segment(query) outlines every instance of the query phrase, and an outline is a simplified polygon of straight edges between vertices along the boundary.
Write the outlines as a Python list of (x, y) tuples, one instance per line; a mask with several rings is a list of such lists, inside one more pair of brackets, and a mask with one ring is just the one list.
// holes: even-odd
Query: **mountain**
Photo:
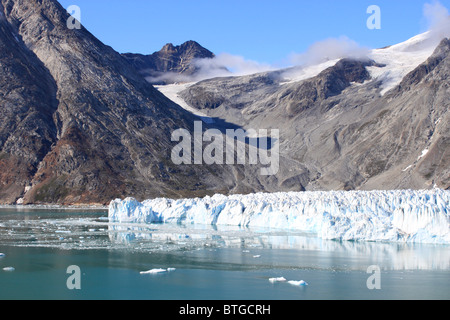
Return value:
[(247, 128), (280, 129), (280, 154), (285, 160), (280, 163), (280, 172), (277, 176), (277, 187), (303, 190), (378, 189), (416, 189), (438, 187), (446, 189), (450, 188), (449, 107), (450, 95), (449, 86), (450, 48), (448, 39), (432, 43), (430, 34), (425, 33), (398, 45), (372, 51), (365, 60), (345, 59), (325, 62), (316, 65), (240, 77), (230, 77), (205, 80), (189, 86), (177, 94), (187, 105), (201, 111), (205, 115)]
[[(131, 59), (105, 45), (84, 28), (67, 29), (68, 12), (55, 0), (0, 0), (0, 203), (108, 204), (112, 199), (132, 196), (140, 200), (159, 197), (182, 198), (216, 194), (315, 190), (425, 188), (439, 187), (446, 189), (450, 187), (448, 86), (450, 42), (447, 38), (430, 46), (428, 34), (421, 35), (401, 44), (374, 51), (365, 60), (343, 59), (306, 66), (240, 77), (215, 78), (191, 84), (174, 84), (157, 89), (150, 84), (145, 69), (147, 58)], [(200, 57), (198, 44), (189, 42), (179, 47), (167, 45), (157, 56), (153, 66), (167, 78), (196, 72), (194, 60)], [(212, 155), (220, 157), (221, 146), (237, 145), (228, 164), (185, 164), (176, 164), (172, 158), (176, 143), (171, 135), (179, 130), (193, 137), (194, 152), (187, 160), (195, 159), (197, 142)], [(274, 174), (260, 174), (267, 163), (238, 163), (239, 146), (248, 146), (244, 154), (248, 160), (251, 151), (263, 152), (270, 148), (273, 156), (279, 146), (279, 159)], [(227, 139), (226, 129), (279, 129), (279, 135), (264, 148), (264, 134), (248, 137), (242, 142)], [(202, 124), (201, 141), (195, 133), (195, 122)], [(202, 134), (213, 128), (214, 138)]]
[(213, 53), (194, 41), (187, 41), (179, 46), (175, 46), (170, 43), (166, 44), (160, 51), (147, 55), (128, 53), (123, 54), (123, 57), (151, 83), (154, 84), (168, 84), (176, 82), (182, 82), (185, 77), (194, 75), (200, 70), (195, 64), (195, 59), (211, 59), (215, 57)]
[(169, 160), (172, 146), (171, 133), (180, 127), (192, 130), (196, 117), (168, 99), (146, 81), (138, 71), (121, 55), (102, 43), (84, 28), (71, 30), (65, 25), (69, 16), (64, 8), (55, 0), (0, 0), (0, 7), (0, 116), (0, 203), (59, 203), (63, 204), (94, 203), (107, 204), (112, 198), (133, 195), (139, 197), (177, 196), (226, 192), (235, 186), (234, 175), (230, 169), (215, 170), (198, 166), (176, 166)]

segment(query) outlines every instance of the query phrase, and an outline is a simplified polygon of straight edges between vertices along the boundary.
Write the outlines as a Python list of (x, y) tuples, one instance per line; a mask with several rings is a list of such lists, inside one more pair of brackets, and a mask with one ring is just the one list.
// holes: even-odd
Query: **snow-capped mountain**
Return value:
[(366, 58), (356, 59), (347, 58), (324, 61), (316, 64), (240, 77), (217, 78), (181, 86), (179, 92), (172, 86), (170, 96), (182, 101), (181, 105), (186, 105), (212, 118), (219, 118), (246, 128), (280, 128), (280, 152), (284, 159), (277, 182), (279, 188), (291, 188), (297, 190), (430, 188), (436, 185), (445, 189), (450, 187), (449, 115), (448, 111), (450, 96), (448, 81), (450, 47), (448, 38), (437, 40), (429, 31), (396, 45), (369, 51)]

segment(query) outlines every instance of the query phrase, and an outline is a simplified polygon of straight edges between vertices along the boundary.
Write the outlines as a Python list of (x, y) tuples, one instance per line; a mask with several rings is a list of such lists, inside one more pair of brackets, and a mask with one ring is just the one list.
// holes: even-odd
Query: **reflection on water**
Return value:
[[(0, 244), (21, 247), (46, 247), (70, 250), (71, 249), (83, 250), (96, 249), (117, 250), (124, 249), (134, 252), (162, 252), (193, 251), (201, 249), (238, 248), (244, 253), (261, 249), (296, 250), (299, 257), (304, 257), (308, 254), (322, 257), (320, 261), (330, 260), (330, 267), (337, 259), (345, 257), (346, 269), (363, 270), (369, 265), (375, 263), (391, 270), (450, 270), (450, 251), (448, 246), (437, 245), (336, 241), (318, 239), (314, 234), (305, 234), (267, 229), (252, 229), (236, 227), (165, 224), (146, 225), (110, 223), (104, 212), (98, 213), (93, 212), (81, 213), (57, 211), (31, 211), (19, 212), (12, 210), (1, 210), (0, 215)], [(308, 267), (311, 263), (311, 259), (302, 259), (303, 267)], [(261, 263), (268, 262), (261, 259)], [(259, 263), (257, 258), (254, 263)]]
[(392, 270), (425, 270), (438, 269), (445, 270), (450, 269), (450, 251), (448, 246), (412, 244), (323, 240), (312, 235), (280, 231), (260, 230), (254, 230), (246, 228), (215, 226), (207, 226), (161, 225), (142, 226), (124, 225), (113, 225), (108, 225), (108, 232), (112, 243), (119, 243), (134, 246), (145, 246), (145, 244), (155, 244), (166, 245), (168, 249), (193, 249), (206, 246), (211, 247), (242, 248), (243, 250), (252, 248), (311, 251), (319, 252), (323, 255), (331, 254), (352, 257), (355, 262), (354, 268), (368, 265), (360, 263), (360, 259), (370, 258), (371, 261), (376, 261)]

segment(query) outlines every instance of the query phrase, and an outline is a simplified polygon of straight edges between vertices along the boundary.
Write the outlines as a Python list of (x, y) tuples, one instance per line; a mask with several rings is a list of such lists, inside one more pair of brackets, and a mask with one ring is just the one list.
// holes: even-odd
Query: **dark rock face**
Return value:
[(360, 61), (344, 59), (339, 61), (336, 65), (327, 69), (315, 77), (306, 80), (294, 88), (290, 87), (280, 93), (282, 99), (277, 99), (276, 104), (286, 106), (286, 111), (289, 116), (294, 116), (315, 105), (316, 102), (324, 101), (331, 97), (340, 95), (346, 88), (350, 86), (352, 82), (362, 83), (366, 80), (370, 79), (370, 75), (366, 68), (368, 66), (373, 66), (377, 64), (372, 61)]
[(119, 54), (99, 41), (83, 28), (71, 30), (66, 27), (68, 14), (55, 0), (1, 0), (0, 5), (0, 66), (1, 70), (0, 77), (0, 202), (13, 203), (22, 198), (24, 203), (107, 203), (115, 197), (135, 196), (141, 199), (160, 196), (202, 195), (219, 191), (226, 192), (235, 185), (234, 179), (222, 175), (226, 170), (215, 171), (210, 168), (176, 166), (170, 161), (171, 133), (177, 128), (192, 130), (195, 117), (168, 99), (155, 89)]
[(195, 64), (195, 59), (211, 59), (215, 57), (213, 53), (203, 47), (194, 41), (188, 41), (179, 46), (175, 46), (170, 43), (165, 45), (161, 50), (150, 55), (146, 55), (129, 53), (123, 54), (123, 57), (137, 70), (152, 84), (167, 84), (183, 80), (187, 76), (195, 75), (200, 70)]
[(32, 178), (37, 171), (39, 163), (50, 150), (52, 145), (56, 142), (57, 131), (52, 116), (57, 107), (56, 92), (56, 84), (46, 68), (32, 52), (26, 50), (24, 45), (3, 18), (0, 15), (0, 136), (0, 179), (2, 183), (0, 191), (0, 197), (8, 202), (15, 202), (17, 195), (23, 192), (24, 188), (29, 184)]

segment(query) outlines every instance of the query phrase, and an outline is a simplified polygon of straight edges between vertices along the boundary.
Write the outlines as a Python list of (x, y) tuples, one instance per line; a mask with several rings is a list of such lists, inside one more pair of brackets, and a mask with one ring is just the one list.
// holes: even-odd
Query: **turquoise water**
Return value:
[[(254, 230), (234, 228), (214, 228), (210, 226), (155, 225), (145, 226), (109, 224), (105, 211), (26, 210), (0, 209), (0, 252), (6, 255), (0, 259), (0, 299), (140, 299), (163, 300), (256, 300), (415, 299), (450, 299), (450, 251), (448, 246), (414, 245), (325, 241), (310, 235), (291, 233), (278, 230)], [(380, 289), (369, 290), (367, 280), (373, 274), (366, 271), (373, 264), (380, 268), (379, 279)], [(73, 273), (67, 273), (67, 267), (77, 265), (81, 271), (77, 279), (80, 289), (69, 289), (66, 282)], [(283, 277), (287, 280), (306, 281), (308, 286), (297, 286), (286, 282), (270, 282), (272, 277)], [(173, 271), (155, 274), (141, 274), (141, 272), (157, 268), (175, 268)], [(14, 267), (14, 271), (3, 271), (4, 267)]]

